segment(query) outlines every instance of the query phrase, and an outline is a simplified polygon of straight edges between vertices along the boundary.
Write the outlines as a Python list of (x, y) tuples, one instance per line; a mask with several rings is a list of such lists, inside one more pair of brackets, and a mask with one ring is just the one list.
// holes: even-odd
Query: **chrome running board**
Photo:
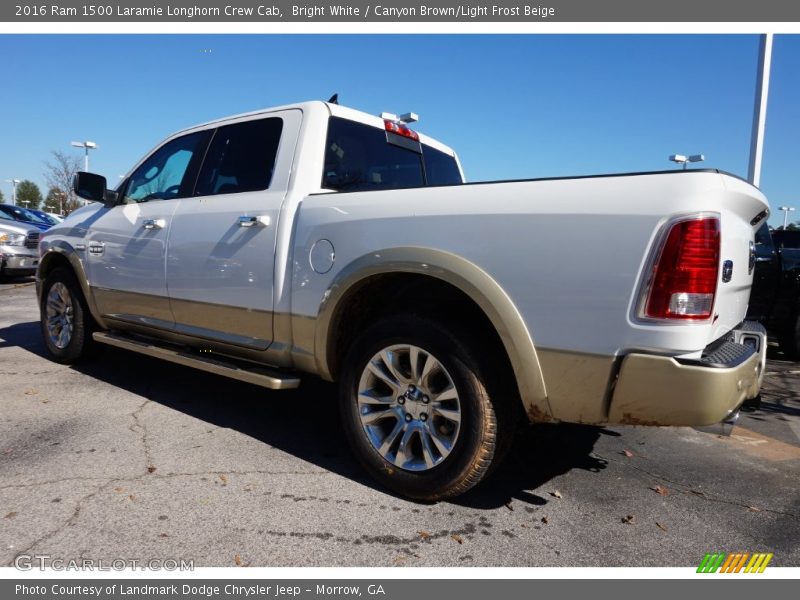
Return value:
[(150, 342), (132, 338), (108, 332), (95, 332), (92, 337), (96, 342), (154, 357), (185, 366), (190, 367), (245, 382), (276, 390), (297, 388), (301, 381), (298, 377), (249, 363), (239, 362), (232, 359), (198, 355), (187, 350), (174, 347), (157, 346)]

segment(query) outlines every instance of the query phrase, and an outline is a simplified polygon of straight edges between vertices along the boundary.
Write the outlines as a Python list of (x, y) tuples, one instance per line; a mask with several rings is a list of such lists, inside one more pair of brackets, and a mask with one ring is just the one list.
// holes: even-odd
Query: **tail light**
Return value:
[(405, 126), (403, 123), (398, 122), (386, 119), (384, 121), (386, 131), (408, 138), (415, 141), (419, 141), (419, 135), (414, 131)]
[(712, 314), (717, 287), (720, 253), (720, 222), (718, 216), (697, 216), (674, 223), (665, 237), (653, 271), (645, 302), (644, 316), (652, 319), (698, 320), (709, 319)]

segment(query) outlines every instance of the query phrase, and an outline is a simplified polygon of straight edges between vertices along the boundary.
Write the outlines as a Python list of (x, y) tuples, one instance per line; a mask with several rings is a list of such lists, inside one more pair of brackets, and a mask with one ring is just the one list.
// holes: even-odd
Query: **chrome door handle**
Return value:
[(148, 230), (163, 229), (167, 222), (163, 219), (147, 219), (143, 221), (143, 228)]
[(238, 218), (238, 225), (241, 227), (268, 226), (270, 223), (270, 216), (251, 216), (243, 215)]
[(757, 262), (770, 262), (774, 259), (771, 257), (756, 257), (755, 260)]

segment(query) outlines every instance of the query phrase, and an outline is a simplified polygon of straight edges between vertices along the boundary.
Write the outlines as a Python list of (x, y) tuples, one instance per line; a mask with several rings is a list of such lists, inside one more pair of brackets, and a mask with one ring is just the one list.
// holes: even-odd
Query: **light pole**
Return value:
[(783, 229), (786, 230), (788, 222), (788, 213), (795, 210), (795, 207), (781, 206), (778, 209), (784, 212), (784, 216)]
[(685, 155), (675, 154), (669, 156), (669, 160), (678, 164), (683, 164), (683, 170), (686, 170), (688, 163), (701, 162), (705, 160), (704, 154), (699, 154), (687, 156)]
[(12, 183), (12, 205), (16, 205), (16, 187), (21, 181), (17, 179), (7, 179), (6, 182)]
[(94, 142), (90, 141), (78, 142), (74, 141), (70, 143), (73, 147), (84, 148), (85, 150), (84, 171), (89, 173), (89, 149), (97, 149), (98, 145)]
[(748, 171), (748, 181), (756, 187), (760, 186), (761, 169), (769, 87), (772, 51), (773, 33), (760, 35), (759, 46), (759, 55), (751, 136), (751, 141)]

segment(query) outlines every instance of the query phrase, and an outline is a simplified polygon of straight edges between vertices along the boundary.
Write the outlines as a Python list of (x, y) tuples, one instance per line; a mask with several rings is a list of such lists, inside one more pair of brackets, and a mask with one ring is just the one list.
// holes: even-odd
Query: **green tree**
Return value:
[(65, 202), (67, 198), (67, 194), (55, 187), (50, 187), (44, 201), (43, 209), (47, 212), (52, 212), (58, 214), (63, 214), (65, 209)]
[(29, 180), (24, 180), (17, 185), (16, 194), (16, 204), (23, 207), (28, 208), (38, 209), (43, 199), (41, 192), (37, 185), (33, 182)]
[(4, 196), (2, 191), (0, 189), (0, 203), (4, 203)]

